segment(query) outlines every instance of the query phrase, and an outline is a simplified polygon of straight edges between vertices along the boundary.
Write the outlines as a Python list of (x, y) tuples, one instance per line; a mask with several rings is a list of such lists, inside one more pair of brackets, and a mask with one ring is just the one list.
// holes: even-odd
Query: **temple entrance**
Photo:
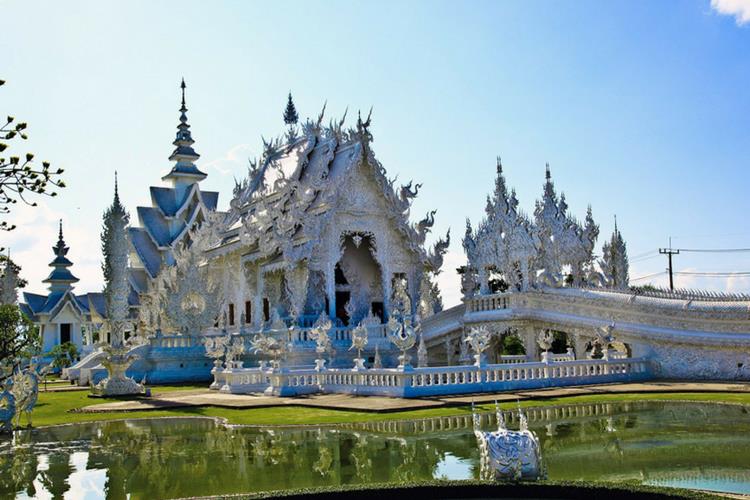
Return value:
[(60, 344), (67, 343), (71, 341), (71, 324), (67, 323), (61, 323), (60, 326)]
[(346, 309), (346, 305), (349, 303), (351, 294), (349, 291), (336, 291), (336, 317), (345, 325), (349, 324), (349, 315)]
[(335, 306), (336, 317), (347, 325), (355, 325), (371, 312), (379, 316), (384, 316), (384, 302), (382, 282), (382, 272), (380, 266), (374, 258), (374, 235), (365, 232), (349, 233), (342, 237), (342, 255), (335, 267)]

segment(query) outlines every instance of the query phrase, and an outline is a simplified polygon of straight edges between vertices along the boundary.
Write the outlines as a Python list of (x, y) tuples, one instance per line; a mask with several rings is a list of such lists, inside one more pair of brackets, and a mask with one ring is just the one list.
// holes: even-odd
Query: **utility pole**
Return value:
[(679, 255), (680, 251), (679, 249), (673, 249), (671, 245), (671, 236), (669, 239), (669, 248), (660, 248), (659, 251), (660, 254), (664, 254), (668, 256), (668, 266), (669, 280), (670, 290), (674, 292), (673, 274), (672, 255)]

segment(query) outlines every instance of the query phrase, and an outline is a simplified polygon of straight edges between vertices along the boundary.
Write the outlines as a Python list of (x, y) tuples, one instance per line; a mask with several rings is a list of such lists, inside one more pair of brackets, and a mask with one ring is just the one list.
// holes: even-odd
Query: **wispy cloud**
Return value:
[(735, 17), (737, 25), (740, 26), (750, 23), (750, 0), (711, 0), (711, 8), (721, 15), (727, 15)]
[(70, 248), (68, 256), (74, 264), (70, 271), (81, 280), (75, 285), (76, 293), (82, 293), (101, 290), (103, 286), (101, 263), (100, 239), (97, 230), (80, 223), (80, 219), (51, 209), (46, 203), (40, 202), (38, 208), (19, 204), (12, 210), (12, 222), (18, 226), (15, 230), (1, 235), (0, 245), (9, 249), (13, 260), (22, 267), (21, 276), (29, 281), (26, 291), (46, 293), (46, 285), (42, 282), (48, 275), (51, 269), (46, 265), (53, 260), (52, 248), (57, 240), (59, 219), (63, 219), (63, 229), (66, 242)]
[(256, 155), (248, 144), (239, 144), (228, 150), (224, 156), (207, 162), (202, 166), (207, 170), (212, 169), (224, 176), (239, 173), (239, 176), (245, 176), (248, 159)]
[(456, 270), (459, 267), (466, 264), (466, 258), (463, 251), (457, 251), (449, 250), (445, 255), (441, 273), (438, 275), (436, 280), (439, 287), (445, 308), (451, 307), (460, 303), (462, 298), (460, 277)]

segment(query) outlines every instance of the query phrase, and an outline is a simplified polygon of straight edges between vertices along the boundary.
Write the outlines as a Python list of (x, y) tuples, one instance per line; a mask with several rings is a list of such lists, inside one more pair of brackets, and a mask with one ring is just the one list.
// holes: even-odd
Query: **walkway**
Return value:
[(260, 395), (243, 395), (227, 394), (205, 389), (160, 393), (156, 386), (152, 397), (98, 404), (84, 407), (81, 412), (108, 412), (131, 411), (207, 406), (241, 409), (287, 406), (302, 406), (329, 409), (374, 412), (388, 412), (427, 409), (468, 404), (472, 402), (481, 403), (500, 401), (536, 400), (559, 397), (599, 394), (699, 392), (750, 393), (750, 383), (657, 381), (652, 382), (598, 385), (483, 394), (411, 399), (357, 396), (346, 394), (320, 394), (296, 397), (272, 397)]

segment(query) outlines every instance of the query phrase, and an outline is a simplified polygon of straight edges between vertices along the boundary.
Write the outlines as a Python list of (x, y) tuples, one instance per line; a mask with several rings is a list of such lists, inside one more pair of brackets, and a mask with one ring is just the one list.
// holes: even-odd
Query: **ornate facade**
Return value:
[(394, 279), (405, 279), (415, 312), (420, 301), (433, 304), (436, 297), (420, 297), (433, 289), (422, 285), (440, 271), (450, 235), (428, 248), (423, 244), (434, 222), (434, 211), (414, 225), (409, 222), (411, 203), (421, 186), (410, 183), (398, 188), (374, 155), (369, 120), (358, 119), (356, 128), (343, 129), (343, 121), (322, 126), (323, 112), (317, 120), (306, 122), (299, 132), (293, 127), (284, 139), (265, 142), (262, 158), (252, 162), (246, 179), (236, 185), (225, 223), (226, 228), (221, 243), (207, 253), (211, 262), (223, 271), (229, 325), (246, 324), (258, 329), (277, 316), (303, 327), (315, 320), (323, 310), (338, 325), (355, 325), (370, 314), (385, 322), (390, 314)]
[(589, 206), (583, 225), (569, 213), (564, 193), (558, 198), (547, 164), (542, 199), (537, 201), (533, 220), (517, 208), (519, 203), (514, 190), (508, 191), (499, 157), (494, 193), (487, 200), (484, 218), (474, 230), (468, 218), (463, 244), (468, 262), (462, 273), (463, 291), (466, 297), (500, 291), (525, 291), (532, 287), (547, 286), (551, 287), (598, 285), (621, 289), (627, 288), (627, 258), (624, 241), (616, 227), (611, 243), (605, 244), (603, 261), (595, 263), (594, 248), (600, 231)]

